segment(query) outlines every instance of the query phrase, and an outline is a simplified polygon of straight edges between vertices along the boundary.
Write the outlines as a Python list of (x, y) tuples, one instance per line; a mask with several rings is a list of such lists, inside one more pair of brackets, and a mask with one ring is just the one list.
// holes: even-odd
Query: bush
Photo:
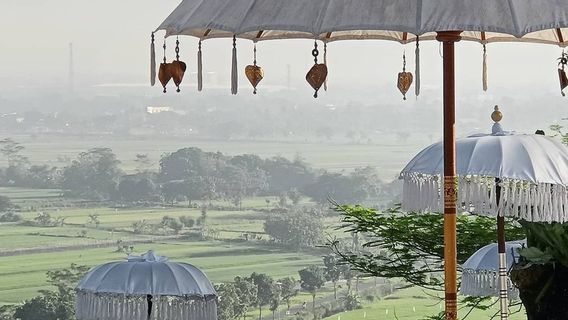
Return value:
[(6, 213), (0, 214), (0, 222), (18, 222), (22, 221), (22, 219), (21, 215), (12, 212), (8, 212)]

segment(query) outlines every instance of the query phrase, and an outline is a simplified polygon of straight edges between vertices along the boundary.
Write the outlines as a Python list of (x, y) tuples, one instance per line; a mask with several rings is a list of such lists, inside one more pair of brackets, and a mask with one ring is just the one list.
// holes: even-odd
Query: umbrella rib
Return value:
[(556, 28), (556, 32), (558, 37), (559, 45), (561, 45), (564, 41), (562, 32), (560, 28)]
[(107, 270), (104, 275), (99, 281), (99, 285), (95, 288), (95, 291), (98, 292), (100, 287), (101, 286), (104, 279), (110, 274), (111, 274), (111, 271), (118, 267), (120, 264), (121, 263), (116, 263), (116, 264)]
[(165, 263), (165, 264), (172, 275), (173, 278), (176, 285), (177, 290), (178, 294), (182, 295), (181, 291), (180, 291), (178, 279), (175, 273), (172, 269), (169, 263)]

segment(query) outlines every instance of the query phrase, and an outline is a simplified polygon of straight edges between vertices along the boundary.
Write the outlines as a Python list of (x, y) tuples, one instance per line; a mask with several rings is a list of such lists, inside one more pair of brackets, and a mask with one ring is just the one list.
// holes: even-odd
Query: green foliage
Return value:
[(521, 222), (527, 233), (527, 248), (520, 249), (520, 254), (531, 263), (536, 264), (540, 264), (559, 263), (568, 268), (568, 225), (556, 223), (547, 223), (525, 222)]
[(93, 226), (98, 229), (98, 228), (100, 224), (99, 214), (93, 213), (95, 214), (89, 214), (87, 224)]
[(18, 167), (23, 165), (27, 163), (28, 159), (20, 154), (25, 148), (19, 143), (10, 138), (5, 138), (0, 141), (0, 154), (8, 161), (9, 167)]
[(76, 160), (74, 160), (70, 166), (66, 167), (63, 173), (63, 177), (62, 188), (68, 190), (70, 195), (91, 199), (109, 199), (114, 195), (118, 180), (122, 173), (118, 166), (120, 162), (110, 148), (94, 148), (84, 152), (80, 153)]
[(248, 311), (250, 307), (257, 305), (257, 293), (258, 289), (257, 287), (250, 278), (236, 277), (234, 280), (234, 284), (236, 293), (239, 298), (238, 302), (235, 306), (235, 311), (234, 313), (238, 319), (238, 317), (243, 317)]
[(334, 298), (337, 299), (337, 282), (339, 281), (341, 274), (341, 269), (337, 255), (333, 254), (323, 256), (324, 267), (324, 271), (326, 280), (332, 282), (334, 287)]
[(294, 278), (290, 277), (285, 277), (287, 278), (279, 279), (278, 281), (280, 288), (280, 293), (282, 300), (286, 302), (288, 311), (290, 308), (290, 299), (297, 295), (298, 294), (298, 290), (296, 288), (296, 281)]
[(315, 299), (318, 291), (325, 283), (325, 276), (322, 268), (318, 266), (313, 265), (299, 271), (300, 281), (300, 285), (302, 289), (308, 292), (312, 295), (312, 312), (315, 320), (317, 317), (315, 303)]
[(257, 292), (256, 301), (260, 311), (259, 319), (262, 314), (262, 306), (273, 304), (275, 297), (279, 297), (279, 291), (274, 281), (271, 277), (266, 274), (252, 273), (249, 279), (253, 282), (257, 289), (256, 294)]
[(325, 284), (325, 277), (324, 272), (322, 268), (318, 266), (313, 265), (299, 271), (300, 281), (300, 285), (302, 289), (314, 295), (315, 295), (320, 288)]
[(132, 223), (131, 228), (132, 226), (133, 233), (138, 234), (142, 234), (146, 232), (148, 230), (149, 226), (148, 222), (147, 221), (143, 219), (144, 220), (137, 221)]
[[(397, 209), (393, 209), (383, 212), (358, 206), (338, 206), (337, 210), (343, 214), (343, 225), (339, 228), (346, 232), (361, 233), (367, 237), (363, 252), (353, 252), (343, 247), (336, 241), (331, 242), (332, 250), (339, 255), (355, 269), (372, 276), (390, 278), (401, 278), (410, 283), (425, 288), (443, 290), (441, 274), (443, 267), (444, 244), (443, 237), (443, 216), (439, 214), (403, 214)], [(458, 243), (457, 259), (460, 264), (481, 247), (495, 241), (496, 225), (494, 219), (464, 215), (459, 215), (457, 219)], [(510, 240), (518, 240), (524, 238), (524, 232), (519, 225), (512, 223), (507, 226), (506, 233)]]
[(5, 212), (13, 208), (14, 206), (10, 199), (10, 198), (3, 196), (0, 195), (0, 212)]
[(182, 225), (187, 228), (193, 228), (195, 224), (195, 220), (193, 218), (186, 216), (183, 216), (179, 217), (179, 220)]
[(218, 300), (217, 311), (219, 320), (232, 320), (236, 318), (236, 312), (238, 309), (239, 301), (240, 297), (238, 295), (234, 283), (224, 283), (219, 285), (215, 285), (215, 289), (218, 295)]
[(348, 292), (344, 298), (343, 299), (345, 309), (349, 311), (361, 308), (361, 303), (360, 298), (356, 293)]
[(16, 307), (12, 305), (2, 305), (4, 306), (0, 306), (0, 320), (11, 320), (15, 319), (14, 315)]
[(156, 200), (156, 193), (157, 187), (154, 182), (151, 176), (144, 174), (138, 174), (134, 175), (130, 175), (122, 176), (118, 185), (117, 192), (117, 196), (120, 200), (132, 202), (141, 201), (149, 201)]
[(161, 223), (161, 225), (164, 230), (168, 228), (174, 231), (174, 233), (178, 234), (182, 229), (183, 228), (183, 224), (174, 218), (167, 216), (163, 216)]
[(310, 247), (319, 244), (323, 236), (323, 224), (321, 218), (304, 208), (294, 208), (283, 214), (273, 214), (264, 222), (264, 231), (272, 238), (281, 243), (288, 245), (297, 249), (304, 247)]
[(0, 213), (0, 222), (18, 222), (23, 220), (22, 216), (13, 212), (6, 212), (4, 213)]
[(325, 173), (318, 177), (314, 183), (306, 187), (304, 193), (315, 201), (322, 203), (327, 203), (330, 198), (339, 203), (359, 203), (371, 199), (377, 199), (381, 191), (380, 187), (382, 184), (375, 169), (368, 167), (357, 169), (349, 175), (345, 175), (338, 173)]
[(24, 320), (74, 320), (74, 288), (79, 280), (82, 278), (89, 268), (85, 266), (80, 266), (72, 263), (69, 268), (47, 272), (48, 282), (57, 288), (57, 291), (42, 291), (41, 295), (25, 302), (21, 305), (17, 307), (14, 313), (14, 317)]
[(45, 212), (39, 212), (35, 218), (34, 217), (34, 221), (36, 225), (46, 227), (55, 225), (54, 221), (49, 213)]

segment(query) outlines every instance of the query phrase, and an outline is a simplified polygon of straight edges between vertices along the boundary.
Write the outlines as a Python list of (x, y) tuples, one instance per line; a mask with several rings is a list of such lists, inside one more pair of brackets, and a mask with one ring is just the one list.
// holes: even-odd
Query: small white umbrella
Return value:
[[(506, 254), (504, 228), (504, 216), (535, 222), (568, 222), (568, 149), (557, 140), (543, 135), (527, 135), (504, 131), (498, 122), (503, 118), (501, 113), (496, 106), (491, 118), (495, 121), (492, 134), (476, 135), (456, 140), (457, 160), (457, 182), (458, 186), (457, 203), (462, 210), (482, 215), (497, 217), (499, 254), (494, 257), (502, 269), (506, 270)], [(428, 146), (412, 159), (403, 170), (400, 177), (403, 181), (403, 210), (420, 212), (424, 211), (439, 212), (444, 208), (444, 189), (442, 181), (443, 167), (443, 142)], [(500, 273), (501, 319), (507, 319), (507, 273)]]
[(217, 320), (217, 295), (211, 283), (203, 272), (190, 264), (169, 262), (167, 258), (156, 255), (151, 251), (141, 256), (131, 256), (125, 261), (107, 263), (93, 268), (79, 283), (76, 289), (77, 296), (76, 303), (76, 316), (78, 320), (194, 320)]
[[(512, 241), (506, 243), (507, 264), (503, 270), (499, 270), (499, 265), (496, 258), (498, 255), (498, 244), (494, 243), (483, 247), (477, 251), (463, 264), (460, 291), (461, 295), (483, 297), (494, 296), (498, 297), (500, 293), (499, 275), (500, 271), (506, 273), (512, 268), (513, 264), (519, 258), (518, 250), (526, 246), (526, 241)], [(519, 298), (519, 293), (516, 287), (512, 284), (511, 280), (507, 276), (507, 289), (508, 297), (515, 300)]]

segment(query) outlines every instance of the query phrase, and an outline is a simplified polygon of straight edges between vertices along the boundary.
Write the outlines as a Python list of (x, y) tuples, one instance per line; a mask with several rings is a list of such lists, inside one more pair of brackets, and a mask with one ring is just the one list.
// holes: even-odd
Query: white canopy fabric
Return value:
[[(491, 296), (499, 297), (499, 272), (498, 245), (494, 243), (483, 247), (474, 253), (462, 266), (462, 276), (460, 290), (460, 294), (468, 296), (486, 297)], [(506, 266), (507, 270), (511, 269), (514, 263), (519, 257), (518, 250), (526, 246), (526, 241), (514, 241), (506, 243), (507, 264)], [(512, 299), (518, 299), (519, 293), (508, 277), (507, 281), (508, 297)]]
[(212, 285), (203, 272), (190, 264), (169, 262), (167, 258), (155, 255), (151, 250), (147, 253), (138, 257), (129, 257), (128, 261), (113, 262), (101, 265), (92, 269), (77, 285), (76, 312), (77, 320), (183, 320), (188, 319), (217, 320), (216, 299), (217, 295)]
[(117, 293), (129, 295), (144, 295), (195, 296), (200, 297), (217, 296), (213, 286), (204, 273), (192, 265), (185, 263), (170, 262), (162, 257), (158, 257), (151, 252), (141, 257), (132, 257), (127, 261), (111, 262), (95, 267), (80, 281), (77, 287), (78, 290), (106, 293)]
[(166, 30), (167, 35), (189, 35), (203, 39), (235, 36), (256, 41), (276, 39), (298, 38), (317, 39), (328, 41), (358, 39), (372, 39), (391, 40), (403, 43), (414, 41), (418, 35), (421, 40), (434, 40), (436, 31), (463, 30), (462, 39), (483, 43), (509, 41), (517, 41), (556, 44), (564, 47), (568, 45), (568, 8), (565, 0), (460, 0), (286, 0), (184, 0), (166, 19), (156, 30)]
[[(504, 215), (529, 221), (568, 222), (568, 148), (558, 140), (540, 135), (525, 135), (499, 132), (491, 135), (478, 135), (456, 140), (457, 155), (458, 193), (458, 203), (462, 203), (464, 211), (493, 216), (497, 216), (497, 209), (501, 208)], [(401, 177), (404, 181), (403, 188), (403, 209), (410, 211), (426, 211), (441, 212), (443, 204), (442, 186), (443, 162), (443, 142), (438, 142), (426, 148), (413, 158), (401, 172)], [(496, 201), (496, 178), (501, 179), (500, 205)]]

